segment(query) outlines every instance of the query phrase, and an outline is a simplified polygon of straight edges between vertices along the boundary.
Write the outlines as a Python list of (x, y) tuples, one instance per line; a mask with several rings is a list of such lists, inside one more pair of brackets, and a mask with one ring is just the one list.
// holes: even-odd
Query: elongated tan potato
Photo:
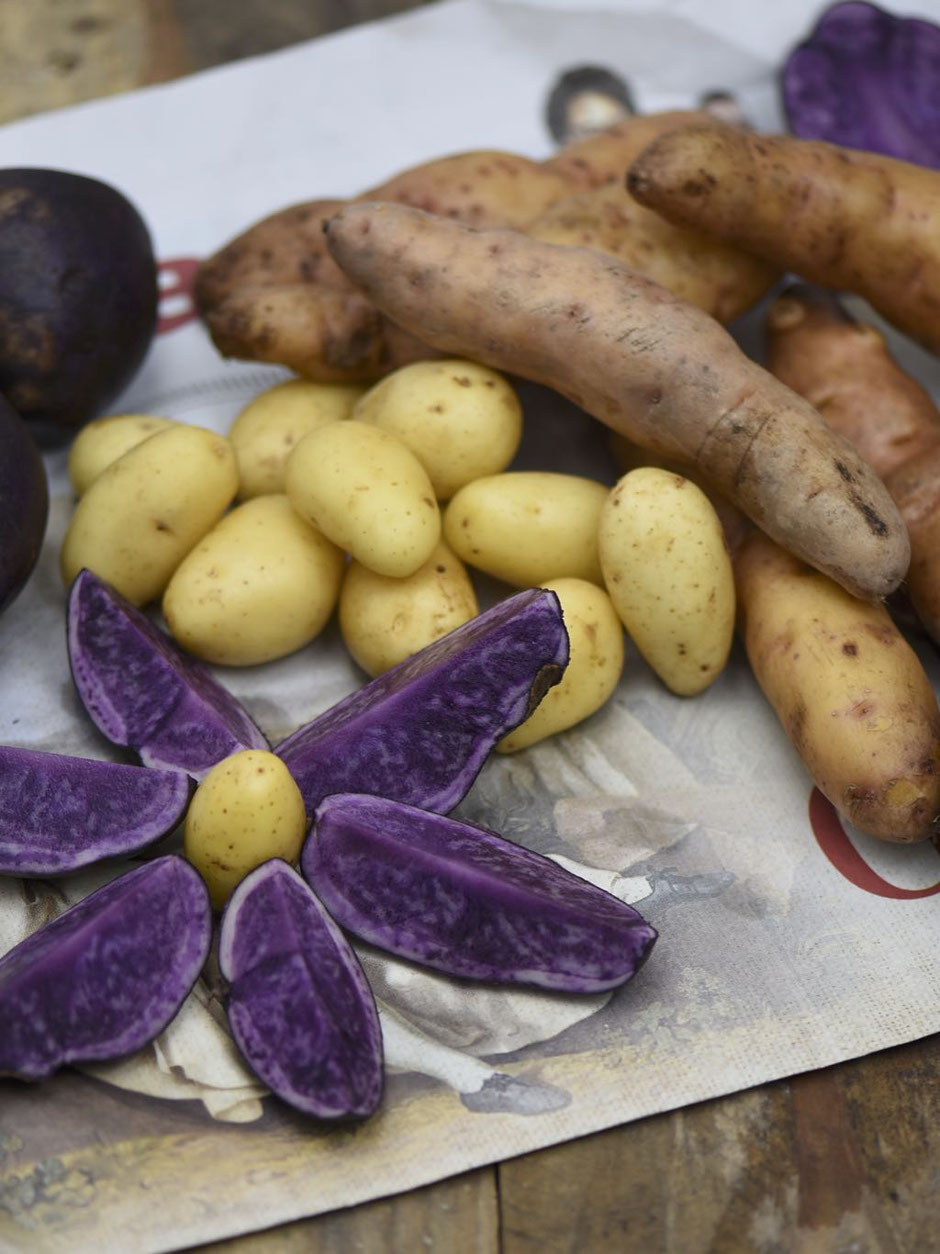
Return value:
[(923, 841), (935, 833), (940, 812), (940, 713), (932, 686), (919, 659), (882, 606), (863, 603), (753, 531), (735, 557), (741, 633), (754, 674), (817, 786), (846, 819), (868, 835), (891, 841)]
[(227, 438), (200, 427), (177, 424), (149, 437), (112, 463), (93, 482), (78, 502), (64, 539), (59, 561), (63, 582), (69, 587), (80, 570), (87, 567), (138, 606), (159, 598), (179, 563), (224, 514), (237, 491), (238, 477), (234, 450)]
[(906, 529), (885, 487), (847, 442), (828, 430), (816, 410), (742, 353), (730, 335), (713, 319), (632, 270), (593, 250), (550, 245), (511, 231), (479, 231), (399, 205), (362, 203), (344, 207), (328, 224), (328, 244), (335, 259), (389, 317), (441, 351), (461, 355), (551, 386), (616, 430), (659, 455), (684, 460), (783, 545), (860, 596), (877, 599), (897, 588), (910, 558)]
[(790, 136), (767, 136), (716, 123), (672, 130), (654, 140), (631, 164), (626, 184), (634, 198), (676, 224), (728, 241), (822, 286), (861, 294), (889, 321), (934, 351), (940, 351), (940, 172), (884, 156)]

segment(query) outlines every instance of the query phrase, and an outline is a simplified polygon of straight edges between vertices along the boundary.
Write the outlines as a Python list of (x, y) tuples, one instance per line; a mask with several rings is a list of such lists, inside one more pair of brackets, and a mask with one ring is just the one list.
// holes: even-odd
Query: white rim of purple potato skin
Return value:
[(193, 792), (193, 782), (182, 773), (0, 745), (0, 875), (53, 877), (71, 873), (97, 862), (141, 852), (174, 830), (183, 818)]
[[(458, 978), (529, 986), (576, 994), (608, 991), (629, 981), (645, 963), (659, 934), (635, 908), (541, 855), (482, 827), (367, 794), (330, 796), (321, 803), (301, 855), (301, 872), (340, 927), (378, 949)], [(442, 910), (439, 926), (433, 910), (437, 905)]]
[[(183, 652), (171, 638), (104, 580), (86, 568), (79, 572), (70, 588), (67, 610), (67, 638), (69, 662), (76, 691), (93, 724), (112, 743), (135, 750), (146, 767), (181, 771), (200, 781), (220, 759), (247, 748), (270, 751), (270, 743), (238, 700), (223, 687), (202, 663)], [(112, 670), (136, 704), (136, 710), (121, 709), (116, 683), (88, 655), (89, 644), (100, 645), (106, 624), (116, 633), (119, 661)], [(136, 655), (144, 667), (141, 678), (135, 678), (133, 660)], [(161, 681), (165, 687), (162, 701), (158, 700)], [(140, 710), (146, 714), (131, 722)]]
[[(546, 691), (561, 679), (569, 658), (569, 642), (559, 598), (551, 589), (528, 589), (510, 596), (358, 689), (282, 741), (275, 750), (295, 777), (310, 816), (325, 795), (342, 792), (374, 792), (430, 810), (449, 812), (463, 799), (497, 742), (526, 719)], [(478, 656), (482, 659), (470, 688), (475, 694), (481, 690), (481, 677), (490, 679), (493, 700), (462, 707), (454, 673)], [(488, 674), (485, 657), (487, 642), (506, 636), (503, 674)], [(527, 639), (515, 640), (513, 627), (528, 615), (544, 634), (538, 657), (533, 657), (536, 643)], [(405, 746), (419, 759), (425, 771), (403, 768), (393, 752)], [(445, 761), (444, 731), (463, 738), (456, 759)]]
[[(276, 1096), (300, 1112), (325, 1120), (363, 1119), (374, 1113), (381, 1101), (384, 1085), (382, 1033), (372, 990), (347, 939), (303, 878), (282, 859), (273, 858), (260, 865), (240, 882), (223, 911), (219, 933), (218, 960), (220, 972), (229, 985), (227, 1008), (230, 1029), (241, 1054), (254, 1073)], [(253, 965), (239, 965), (237, 950), (242, 914), (251, 909), (257, 890), (270, 881), (280, 881), (286, 891), (294, 891), (296, 901), (301, 903), (336, 953), (338, 967), (349, 982), (350, 990), (361, 1014), (365, 1051), (371, 1069), (352, 1104), (329, 1103), (325, 1094), (301, 1091), (272, 1053), (244, 1000), (242, 980), (258, 968)], [(297, 954), (298, 948), (271, 957)], [(304, 959), (309, 974), (312, 970)]]
[[(68, 1064), (111, 1061), (132, 1054), (155, 1039), (170, 1024), (194, 986), (208, 958), (212, 933), (212, 914), (206, 887), (198, 873), (181, 856), (171, 854), (140, 865), (105, 885), (32, 934), (0, 959), (0, 1074), (27, 1080), (41, 1080)], [(134, 972), (127, 971), (127, 953), (101, 932), (105, 921), (119, 912), (127, 914), (140, 932), (140, 945), (134, 952)], [(75, 1029), (76, 1012), (68, 1024), (69, 1000), (57, 992), (56, 965), (66, 967), (57, 983), (66, 985), (70, 999), (82, 991), (88, 970), (97, 971), (84, 992), (102, 998), (97, 1014), (91, 1006), (77, 1012), (83, 1040), (66, 1039), (69, 1026)], [(132, 975), (150, 985), (150, 998), (141, 1004), (139, 988), (131, 990)], [(163, 880), (163, 900), (148, 912), (155, 925), (147, 929), (148, 903)], [(102, 1006), (112, 1013), (116, 1028), (108, 1033)], [(119, 933), (126, 943), (128, 933), (126, 920)]]

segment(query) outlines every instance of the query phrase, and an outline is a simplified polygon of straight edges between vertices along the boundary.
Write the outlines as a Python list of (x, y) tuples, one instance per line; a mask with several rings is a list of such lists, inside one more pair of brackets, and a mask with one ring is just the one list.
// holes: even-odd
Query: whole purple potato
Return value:
[(64, 171), (33, 168), (0, 169), (0, 390), (35, 431), (43, 444), (63, 443), (75, 429), (102, 411), (131, 379), (141, 365), (154, 333), (157, 313), (157, 269), (148, 227), (134, 206), (116, 188), (94, 179)]
[(37, 447), (28, 429), (20, 417), (4, 398), (0, 395), (0, 613), (17, 596), (31, 575), (39, 555), (47, 524), (48, 510), (48, 483), (45, 469)]

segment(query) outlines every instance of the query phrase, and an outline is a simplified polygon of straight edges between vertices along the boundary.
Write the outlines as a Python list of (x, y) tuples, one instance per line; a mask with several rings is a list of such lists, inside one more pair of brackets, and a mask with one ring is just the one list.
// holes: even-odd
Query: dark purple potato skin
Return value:
[(26, 584), (37, 562), (46, 530), (48, 515), (48, 484), (46, 472), (37, 445), (22, 419), (5, 399), (0, 395), (0, 613), (10, 604)]
[(381, 1031), (373, 996), (354, 952), (306, 883), (286, 862), (273, 858), (249, 874), (235, 890), (222, 917), (219, 945), (219, 967), (229, 986), (227, 1010), (233, 1036), (246, 1061), (272, 1092), (298, 1110), (322, 1119), (363, 1118), (373, 1113), (380, 1103), (383, 1087), (383, 1055)]
[(193, 790), (190, 779), (179, 772), (151, 770), (140, 767), (10, 747), (0, 747), (0, 874), (31, 877), (62, 875), (98, 861), (136, 853), (171, 832), (183, 818)]
[(169, 637), (107, 583), (86, 568), (74, 579), (68, 602), (68, 652), (73, 679), (83, 705), (97, 728), (114, 744), (135, 749), (144, 765), (182, 771), (199, 781), (219, 760), (245, 748), (270, 749), (268, 742), (240, 704), (215, 679), (205, 666), (183, 654)]
[(65, 171), (34, 168), (0, 169), (0, 389), (45, 444), (62, 443), (82, 424), (99, 413), (126, 386), (141, 365), (155, 331), (157, 311), (157, 269), (148, 228), (136, 208), (115, 188), (97, 180)]
[(578, 993), (592, 993), (617, 987), (631, 978), (648, 956), (658, 934), (632, 906), (563, 869), (549, 859), (480, 827), (373, 796), (340, 795), (327, 798), (320, 806), (301, 856), (302, 873), (338, 924), (359, 938), (398, 956), (458, 977)]
[(550, 686), (558, 682), (568, 661), (568, 640), (558, 599), (552, 591), (526, 590), (506, 599), (372, 681), (287, 738), (276, 750), (295, 778), (310, 816), (326, 795), (342, 792), (374, 793), (443, 813), (453, 809), (463, 798), (496, 742), (526, 718)]
[(207, 892), (199, 874), (181, 857), (170, 855), (145, 863), (104, 886), (43, 927), (0, 958), (0, 1073), (26, 1080), (40, 1080), (67, 1064), (105, 1061), (129, 1055), (153, 1040), (173, 1019), (200, 974), (209, 952), (212, 916)]
[(784, 108), (792, 132), (803, 138), (828, 141), (850, 148), (876, 152), (929, 167), (940, 168), (940, 96), (936, 90), (940, 74), (940, 26), (925, 20), (898, 16), (861, 0), (849, 0), (826, 9), (810, 36), (789, 54), (782, 67), (781, 84)]

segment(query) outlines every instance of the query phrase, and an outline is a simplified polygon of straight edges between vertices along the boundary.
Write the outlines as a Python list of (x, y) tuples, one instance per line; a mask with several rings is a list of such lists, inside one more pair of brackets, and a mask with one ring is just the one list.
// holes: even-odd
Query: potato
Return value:
[(443, 523), (445, 539), (457, 555), (468, 564), (517, 587), (539, 586), (554, 578), (569, 576), (600, 584), (602, 580), (597, 547), (597, 524), (609, 491), (605, 485), (587, 478), (552, 472), (520, 471), (479, 478), (461, 489), (446, 508)]
[(735, 556), (740, 632), (755, 676), (812, 779), (844, 819), (866, 835), (893, 842), (919, 842), (935, 836), (940, 799), (940, 712), (931, 681), (920, 659), (883, 606), (864, 603), (803, 564), (754, 529)]
[(138, 606), (160, 597), (178, 564), (224, 514), (237, 489), (237, 464), (231, 444), (225, 437), (200, 427), (177, 424), (149, 437), (107, 467), (79, 500), (64, 539), (60, 557), (60, 574), (68, 587), (81, 569), (87, 567)]
[(467, 358), (554, 389), (597, 419), (658, 457), (683, 461), (786, 548), (837, 580), (854, 594), (874, 601), (898, 588), (911, 558), (906, 526), (883, 483), (843, 438), (828, 430), (817, 410), (744, 354), (721, 324), (644, 276), (596, 249), (564, 247), (536, 240), (518, 231), (475, 230), (443, 217), (388, 203), (347, 205), (326, 224), (326, 240), (333, 258), (386, 316), (442, 354)]
[(475, 479), (503, 471), (514, 458), (522, 436), (522, 408), (516, 392), (503, 376), (484, 366), (458, 359), (414, 362), (397, 370), (369, 390), (356, 404), (352, 415), (356, 420), (370, 422), (397, 435), (407, 444), (426, 468), (439, 501), (449, 500), (459, 488)]
[(93, 420), (79, 430), (69, 450), (67, 467), (69, 479), (76, 496), (81, 496), (106, 467), (148, 437), (174, 424), (172, 419), (144, 414), (131, 413), (108, 416)]
[(288, 459), (285, 490), (296, 510), (351, 556), (376, 573), (396, 577), (410, 576), (428, 559), (440, 537), (440, 513), (428, 475), (416, 457), (398, 437), (370, 424), (350, 420), (327, 425), (305, 436)]
[(258, 664), (290, 654), (313, 640), (326, 624), (337, 601), (344, 567), (344, 553), (295, 512), (285, 494), (271, 494), (247, 501), (230, 512), (194, 547), (175, 571), (164, 593), (162, 608), (170, 632), (179, 643), (196, 656), (215, 664), (241, 666)]
[(556, 593), (560, 601), (570, 646), (569, 662), (560, 682), (549, 690), (530, 716), (496, 745), (497, 752), (514, 752), (579, 723), (601, 708), (615, 691), (623, 669), (625, 650), (623, 626), (606, 591), (594, 583), (574, 577), (546, 581), (542, 586)]
[(306, 831), (306, 813), (300, 792), (285, 764), (272, 752), (250, 749), (228, 756), (211, 769), (196, 789), (184, 823), (184, 854), (206, 882), (213, 907), (221, 911), (235, 887), (252, 869), (271, 858), (281, 858), (290, 863), (297, 861)]
[(399, 580), (377, 574), (353, 560), (347, 568), (339, 598), (339, 624), (345, 644), (356, 663), (371, 676), (376, 677), (442, 636), (476, 616), (479, 611), (475, 590), (464, 565), (442, 540), (424, 564), (411, 576)]
[(228, 433), (236, 454), (239, 472), (239, 498), (246, 499), (268, 493), (283, 493), (287, 457), (301, 438), (310, 431), (329, 422), (349, 418), (354, 405), (366, 389), (352, 385), (317, 383), (302, 379), (290, 379), (267, 389), (246, 405), (236, 417)]
[(604, 507), (599, 524), (599, 549), (604, 581), (618, 614), (639, 651), (664, 683), (677, 695), (693, 695), (707, 688), (725, 668), (734, 630), (735, 599), (732, 567), (719, 517), (703, 491), (681, 475), (660, 468), (644, 467), (629, 472), (614, 487)]

